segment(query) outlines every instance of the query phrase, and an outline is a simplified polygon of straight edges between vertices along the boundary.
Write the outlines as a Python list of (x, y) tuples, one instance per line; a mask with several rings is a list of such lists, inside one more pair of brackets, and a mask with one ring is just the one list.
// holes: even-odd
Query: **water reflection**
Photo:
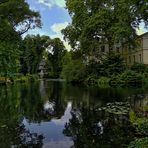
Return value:
[(11, 147), (21, 147), (50, 148), (48, 147), (57, 148), (68, 148), (73, 147), (77, 148), (86, 147), (84, 148), (97, 147), (107, 148), (114, 147), (124, 147), (133, 139), (133, 135), (131, 127), (127, 116), (118, 116), (110, 114), (97, 110), (97, 108), (104, 106), (109, 102), (120, 101), (130, 101), (133, 110), (143, 111), (146, 109), (142, 106), (148, 106), (148, 93), (147, 89), (121, 89), (93, 88), (79, 87), (68, 85), (66, 85), (62, 82), (56, 82), (40, 81), (39, 83), (29, 84), (20, 84), (9, 86), (0, 86), (0, 147), (4, 148)]

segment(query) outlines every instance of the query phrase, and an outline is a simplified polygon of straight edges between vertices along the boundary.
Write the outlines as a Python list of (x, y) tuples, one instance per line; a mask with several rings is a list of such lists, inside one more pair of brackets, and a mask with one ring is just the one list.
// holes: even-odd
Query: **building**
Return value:
[[(132, 47), (132, 46), (129, 48), (130, 47), (125, 45), (123, 48), (120, 48), (120, 46), (116, 45), (113, 50), (114, 52), (121, 53), (121, 54), (124, 58), (127, 65), (128, 66), (130, 66), (134, 64), (135, 63), (142, 63), (148, 65), (148, 32), (145, 33), (139, 36), (136, 40), (138, 44), (136, 48)], [(100, 52), (103, 53), (107, 53), (109, 52), (109, 48), (107, 44), (106, 44), (102, 46), (101, 45)]]
[(130, 66), (134, 64), (135, 63), (142, 63), (148, 65), (148, 32), (146, 33), (145, 33), (141, 35), (137, 38), (138, 45), (137, 48), (126, 48), (124, 49), (122, 54), (125, 59), (127, 66)]

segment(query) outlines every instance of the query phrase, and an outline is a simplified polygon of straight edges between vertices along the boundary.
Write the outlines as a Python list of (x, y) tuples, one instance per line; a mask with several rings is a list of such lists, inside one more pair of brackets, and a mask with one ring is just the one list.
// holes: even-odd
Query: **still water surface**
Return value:
[(148, 102), (148, 89), (146, 88), (123, 89), (119, 88), (118, 89), (110, 88), (100, 88), (96, 87), (90, 88), (74, 86), (60, 82), (41, 81), (36, 83), (22, 84), (18, 84), (10, 86), (0, 86), (0, 148), (23, 148), (21, 147), (30, 148), (80, 148), (114, 148), (127, 147), (130, 141), (134, 138), (132, 130), (127, 116), (117, 116), (110, 114), (106, 114), (99, 111), (98, 108), (104, 106), (110, 102), (125, 102), (130, 101), (131, 107), (135, 110)]

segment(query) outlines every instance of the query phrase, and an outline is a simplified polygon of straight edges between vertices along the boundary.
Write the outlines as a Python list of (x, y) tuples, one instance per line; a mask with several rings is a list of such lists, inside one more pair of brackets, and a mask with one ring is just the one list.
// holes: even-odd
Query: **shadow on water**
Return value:
[(50, 147), (55, 148), (68, 148), (72, 147), (81, 148), (99, 147), (103, 148), (118, 147), (126, 147), (133, 138), (133, 134), (131, 126), (127, 115), (115, 115), (107, 113), (97, 110), (99, 108), (104, 106), (110, 102), (125, 102), (129, 101), (134, 111), (145, 104), (148, 104), (148, 93), (147, 89), (143, 88), (129, 89), (125, 89), (117, 88), (119, 89), (109, 88), (88, 88), (81, 86), (73, 86), (64, 82), (46, 81), (41, 81), (37, 83), (22, 84), (18, 84), (10, 86), (0, 86), (0, 147), (5, 148), (14, 147), (25, 147), (46, 148)]

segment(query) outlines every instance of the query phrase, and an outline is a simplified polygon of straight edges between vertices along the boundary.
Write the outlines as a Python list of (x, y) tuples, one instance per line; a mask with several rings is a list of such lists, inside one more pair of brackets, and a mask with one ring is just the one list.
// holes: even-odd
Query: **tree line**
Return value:
[[(137, 74), (130, 72), (126, 72), (127, 68), (123, 58), (117, 53), (113, 53), (113, 48), (114, 50), (116, 44), (121, 50), (124, 50), (125, 43), (129, 49), (134, 48), (137, 46), (136, 38), (138, 37), (136, 31), (140, 26), (142, 22), (147, 29), (148, 25), (148, 9), (147, 0), (66, 0), (66, 7), (71, 17), (72, 21), (62, 32), (66, 41), (68, 41), (73, 50), (64, 58), (71, 61), (64, 65), (62, 73), (63, 77), (64, 77), (70, 81), (79, 82), (90, 81), (94, 81), (101, 77), (105, 77), (109, 78), (115, 75), (125, 72), (124, 77), (132, 77)], [(108, 53), (101, 52), (101, 48), (105, 45), (108, 45), (109, 50)], [(143, 65), (139, 65), (139, 68), (144, 66)]]
[(125, 43), (129, 43), (129, 46), (136, 46), (134, 39), (137, 37), (136, 30), (142, 22), (147, 28), (148, 24), (148, 9), (147, 0), (92, 0), (66, 0), (66, 7), (71, 17), (72, 21), (62, 32), (66, 41), (71, 45), (72, 51), (66, 51), (62, 41), (58, 38), (52, 39), (48, 36), (32, 35), (28, 35), (24, 38), (21, 36), (30, 29), (43, 26), (42, 25), (40, 13), (30, 10), (28, 3), (24, 0), (1, 0), (0, 5), (0, 76), (10, 77), (18, 73), (27, 74), (38, 74), (38, 67), (43, 57), (46, 59), (46, 65), (49, 70), (49, 77), (56, 78), (61, 77), (66, 79), (69, 81), (82, 82), (89, 79), (90, 77), (97, 78), (101, 76), (105, 76), (109, 77), (117, 73), (122, 73), (125, 68), (124, 60), (118, 55), (108, 54), (110, 55), (104, 55), (100, 50), (103, 44), (108, 44), (110, 54), (115, 44), (119, 45), (121, 48)]
[(7, 77), (11, 77), (20, 73), (25, 75), (28, 74), (37, 74), (38, 70), (38, 67), (40, 62), (43, 57), (46, 57), (47, 65), (51, 67), (52, 71), (51, 72), (52, 77), (59, 77), (59, 74), (61, 70), (61, 60), (62, 56), (65, 52), (65, 48), (62, 41), (58, 38), (52, 39), (48, 36), (32, 35), (28, 35), (24, 38), (22, 38), (22, 34), (23, 35), (30, 29), (34, 29), (35, 27), (39, 27), (39, 29), (42, 25), (41, 21), (41, 17), (39, 13), (32, 10), (30, 10), (28, 3), (24, 0), (1, 0), (0, 5), (0, 76)]

